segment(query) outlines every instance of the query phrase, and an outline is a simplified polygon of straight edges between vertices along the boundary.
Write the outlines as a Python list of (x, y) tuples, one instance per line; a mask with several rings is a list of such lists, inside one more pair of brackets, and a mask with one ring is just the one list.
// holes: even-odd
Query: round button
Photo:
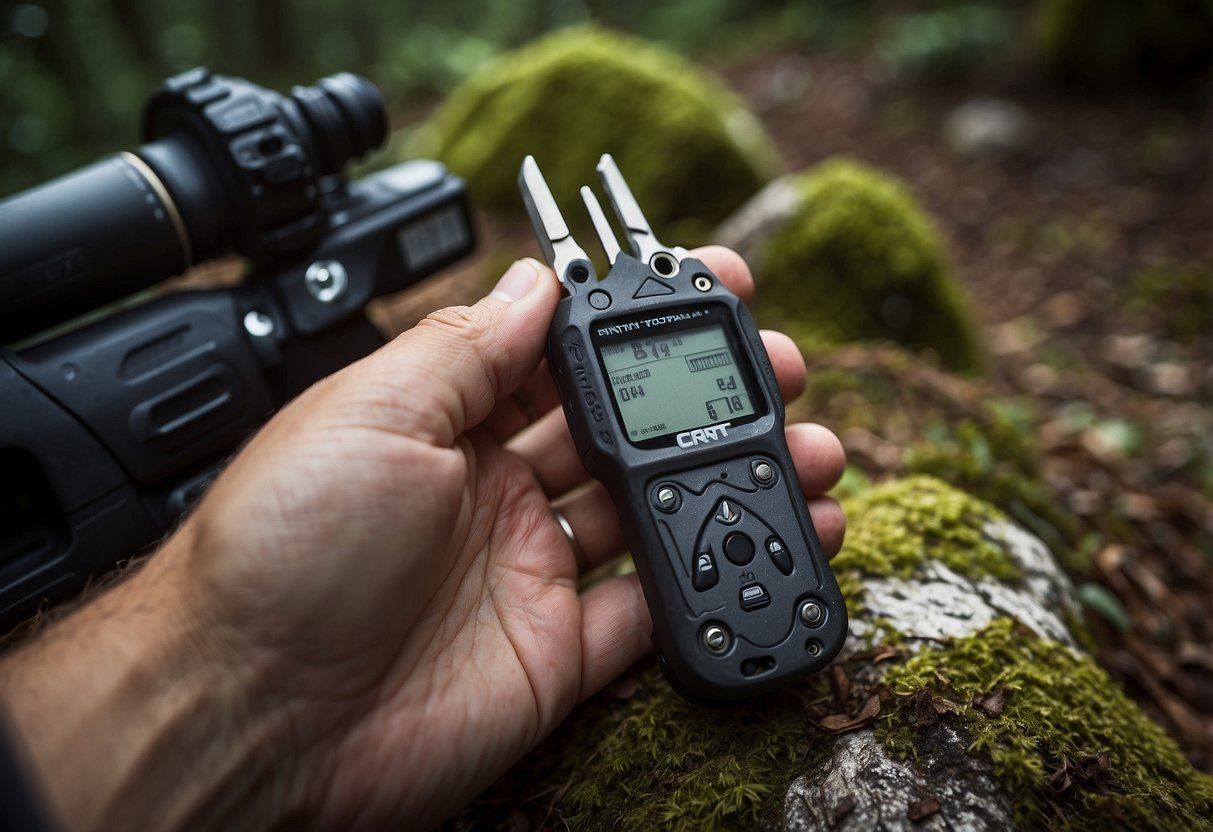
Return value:
[(751, 465), (752, 477), (757, 484), (764, 487), (773, 484), (776, 478), (775, 468), (769, 463), (762, 460), (756, 460)]
[(799, 610), (799, 616), (803, 623), (811, 627), (817, 626), (824, 619), (824, 611), (820, 605), (814, 601), (810, 600), (802, 603)]
[(735, 532), (725, 538), (723, 546), (725, 554), (729, 561), (739, 566), (747, 564), (754, 558), (755, 546), (752, 540), (743, 533)]
[(660, 510), (667, 513), (671, 513), (677, 510), (680, 505), (680, 498), (677, 489), (671, 485), (667, 484), (662, 484), (655, 489), (654, 493), (653, 500), (656, 507)]
[(590, 293), (588, 300), (590, 304), (594, 309), (601, 310), (608, 308), (611, 304), (611, 297), (605, 292), (600, 290), (596, 290)]
[(731, 640), (728, 630), (723, 625), (715, 624), (711, 624), (704, 628), (702, 635), (702, 642), (705, 648), (710, 652), (718, 655), (727, 651), (730, 645)]

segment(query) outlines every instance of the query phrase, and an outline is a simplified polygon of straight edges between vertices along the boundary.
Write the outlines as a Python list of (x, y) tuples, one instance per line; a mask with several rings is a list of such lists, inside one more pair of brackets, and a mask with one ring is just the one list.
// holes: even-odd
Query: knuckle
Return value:
[(463, 340), (476, 340), (488, 333), (488, 312), (482, 306), (450, 306), (430, 312), (418, 325), (418, 329), (443, 335), (454, 335)]

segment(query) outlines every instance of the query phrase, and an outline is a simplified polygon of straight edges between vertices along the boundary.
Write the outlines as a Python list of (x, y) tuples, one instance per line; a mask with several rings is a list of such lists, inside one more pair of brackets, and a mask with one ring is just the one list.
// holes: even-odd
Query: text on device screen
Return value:
[(598, 346), (617, 407), (629, 436), (635, 442), (755, 414), (755, 409), (723, 325), (710, 325), (657, 336), (642, 337)]

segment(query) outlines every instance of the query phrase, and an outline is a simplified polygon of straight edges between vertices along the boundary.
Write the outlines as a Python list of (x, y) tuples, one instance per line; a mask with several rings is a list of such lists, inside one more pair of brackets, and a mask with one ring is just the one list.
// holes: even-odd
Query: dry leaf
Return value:
[(880, 697), (874, 694), (867, 699), (859, 713), (853, 717), (842, 714), (836, 714), (824, 717), (819, 723), (819, 727), (831, 732), (841, 732), (853, 729), (867, 723), (880, 713)]
[(977, 698), (973, 704), (991, 717), (999, 716), (1002, 712), (1006, 703), (1006, 694), (1004, 688), (998, 688)]

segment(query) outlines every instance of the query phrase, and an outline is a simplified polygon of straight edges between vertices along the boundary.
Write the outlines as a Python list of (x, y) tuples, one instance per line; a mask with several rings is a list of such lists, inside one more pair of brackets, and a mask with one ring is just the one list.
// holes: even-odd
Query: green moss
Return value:
[[(1093, 660), (1055, 642), (1043, 639), (1003, 618), (979, 632), (939, 650), (926, 651), (887, 672), (885, 681), (895, 693), (908, 698), (921, 690), (954, 703), (956, 716), (972, 738), (971, 749), (990, 756), (997, 779), (1013, 798), (1017, 822), (1025, 828), (1104, 829), (1115, 826), (1136, 830), (1213, 829), (1213, 780), (1194, 769), (1171, 739), (1132, 702)], [(903, 707), (882, 715), (877, 732), (886, 745), (904, 757), (912, 755), (917, 733), (915, 707)], [(1002, 711), (977, 707), (975, 700), (999, 689), (1006, 693)], [(1106, 753), (1107, 767), (1101, 771), (1097, 760)]]
[(1204, 0), (1046, 0), (1038, 5), (1036, 25), (1037, 50), (1053, 72), (1065, 79), (1098, 85), (1149, 82), (1168, 85), (1188, 81), (1203, 74), (1213, 55), (1213, 1)]
[(578, 707), (549, 738), (455, 820), (460, 828), (485, 828), (510, 822), (510, 816), (533, 805), (529, 826), (547, 825), (558, 816), (573, 830), (754, 828), (778, 811), (787, 787), (807, 760), (814, 761), (828, 754), (829, 744), (809, 726), (804, 700), (828, 697), (829, 685), (823, 676), (809, 681), (800, 689), (720, 708), (691, 704), (674, 693), (654, 666), (639, 673), (636, 692), (624, 701), (603, 693)]
[[(574, 232), (589, 226), (578, 198), (578, 186), (591, 183), (600, 154), (612, 153), (658, 234), (673, 244), (693, 243), (770, 179), (778, 167), (776, 153), (762, 128), (720, 80), (674, 54), (649, 43), (591, 26), (560, 30), (502, 58), (473, 75), (454, 92), (416, 139), (414, 151), (440, 160), (465, 178), (479, 205), (519, 214), (523, 211), (515, 178), (524, 155), (535, 155)], [(693, 221), (690, 226), (670, 227), (678, 220)]]
[(903, 462), (906, 472), (934, 476), (998, 507), (1045, 542), (1071, 574), (1085, 574), (1090, 569), (1090, 556), (1068, 542), (1077, 535), (1077, 521), (1059, 503), (1044, 483), (1038, 453), (1024, 429), (1017, 428), (992, 411), (982, 424), (967, 418), (954, 427), (940, 424), (928, 432), (927, 440), (907, 449)]
[(801, 702), (792, 696), (724, 709), (692, 705), (678, 696), (653, 672), (647, 680), (645, 695), (630, 700), (617, 730), (604, 737), (566, 798), (572, 811), (566, 818), (573, 829), (689, 829), (754, 826), (769, 808), (768, 797), (780, 802), (796, 770), (794, 764), (807, 745), (807, 725)]
[(933, 350), (947, 366), (964, 371), (975, 371), (981, 366), (981, 355), (970, 316), (958, 286), (953, 281), (943, 245), (907, 189), (894, 178), (851, 161), (835, 159), (814, 168), (799, 179), (804, 201), (796, 214), (771, 237), (760, 260), (764, 315), (809, 348), (853, 340), (891, 340), (912, 348)]
[(960, 574), (971, 578), (990, 577), (1005, 581), (1018, 581), (1023, 575), (1003, 547), (989, 539), (984, 532), (986, 524), (1001, 518), (999, 510), (932, 477), (916, 476), (883, 484), (845, 502), (844, 509), (852, 523), (842, 550), (832, 563), (835, 572), (841, 575), (912, 577), (926, 560), (936, 560)]

